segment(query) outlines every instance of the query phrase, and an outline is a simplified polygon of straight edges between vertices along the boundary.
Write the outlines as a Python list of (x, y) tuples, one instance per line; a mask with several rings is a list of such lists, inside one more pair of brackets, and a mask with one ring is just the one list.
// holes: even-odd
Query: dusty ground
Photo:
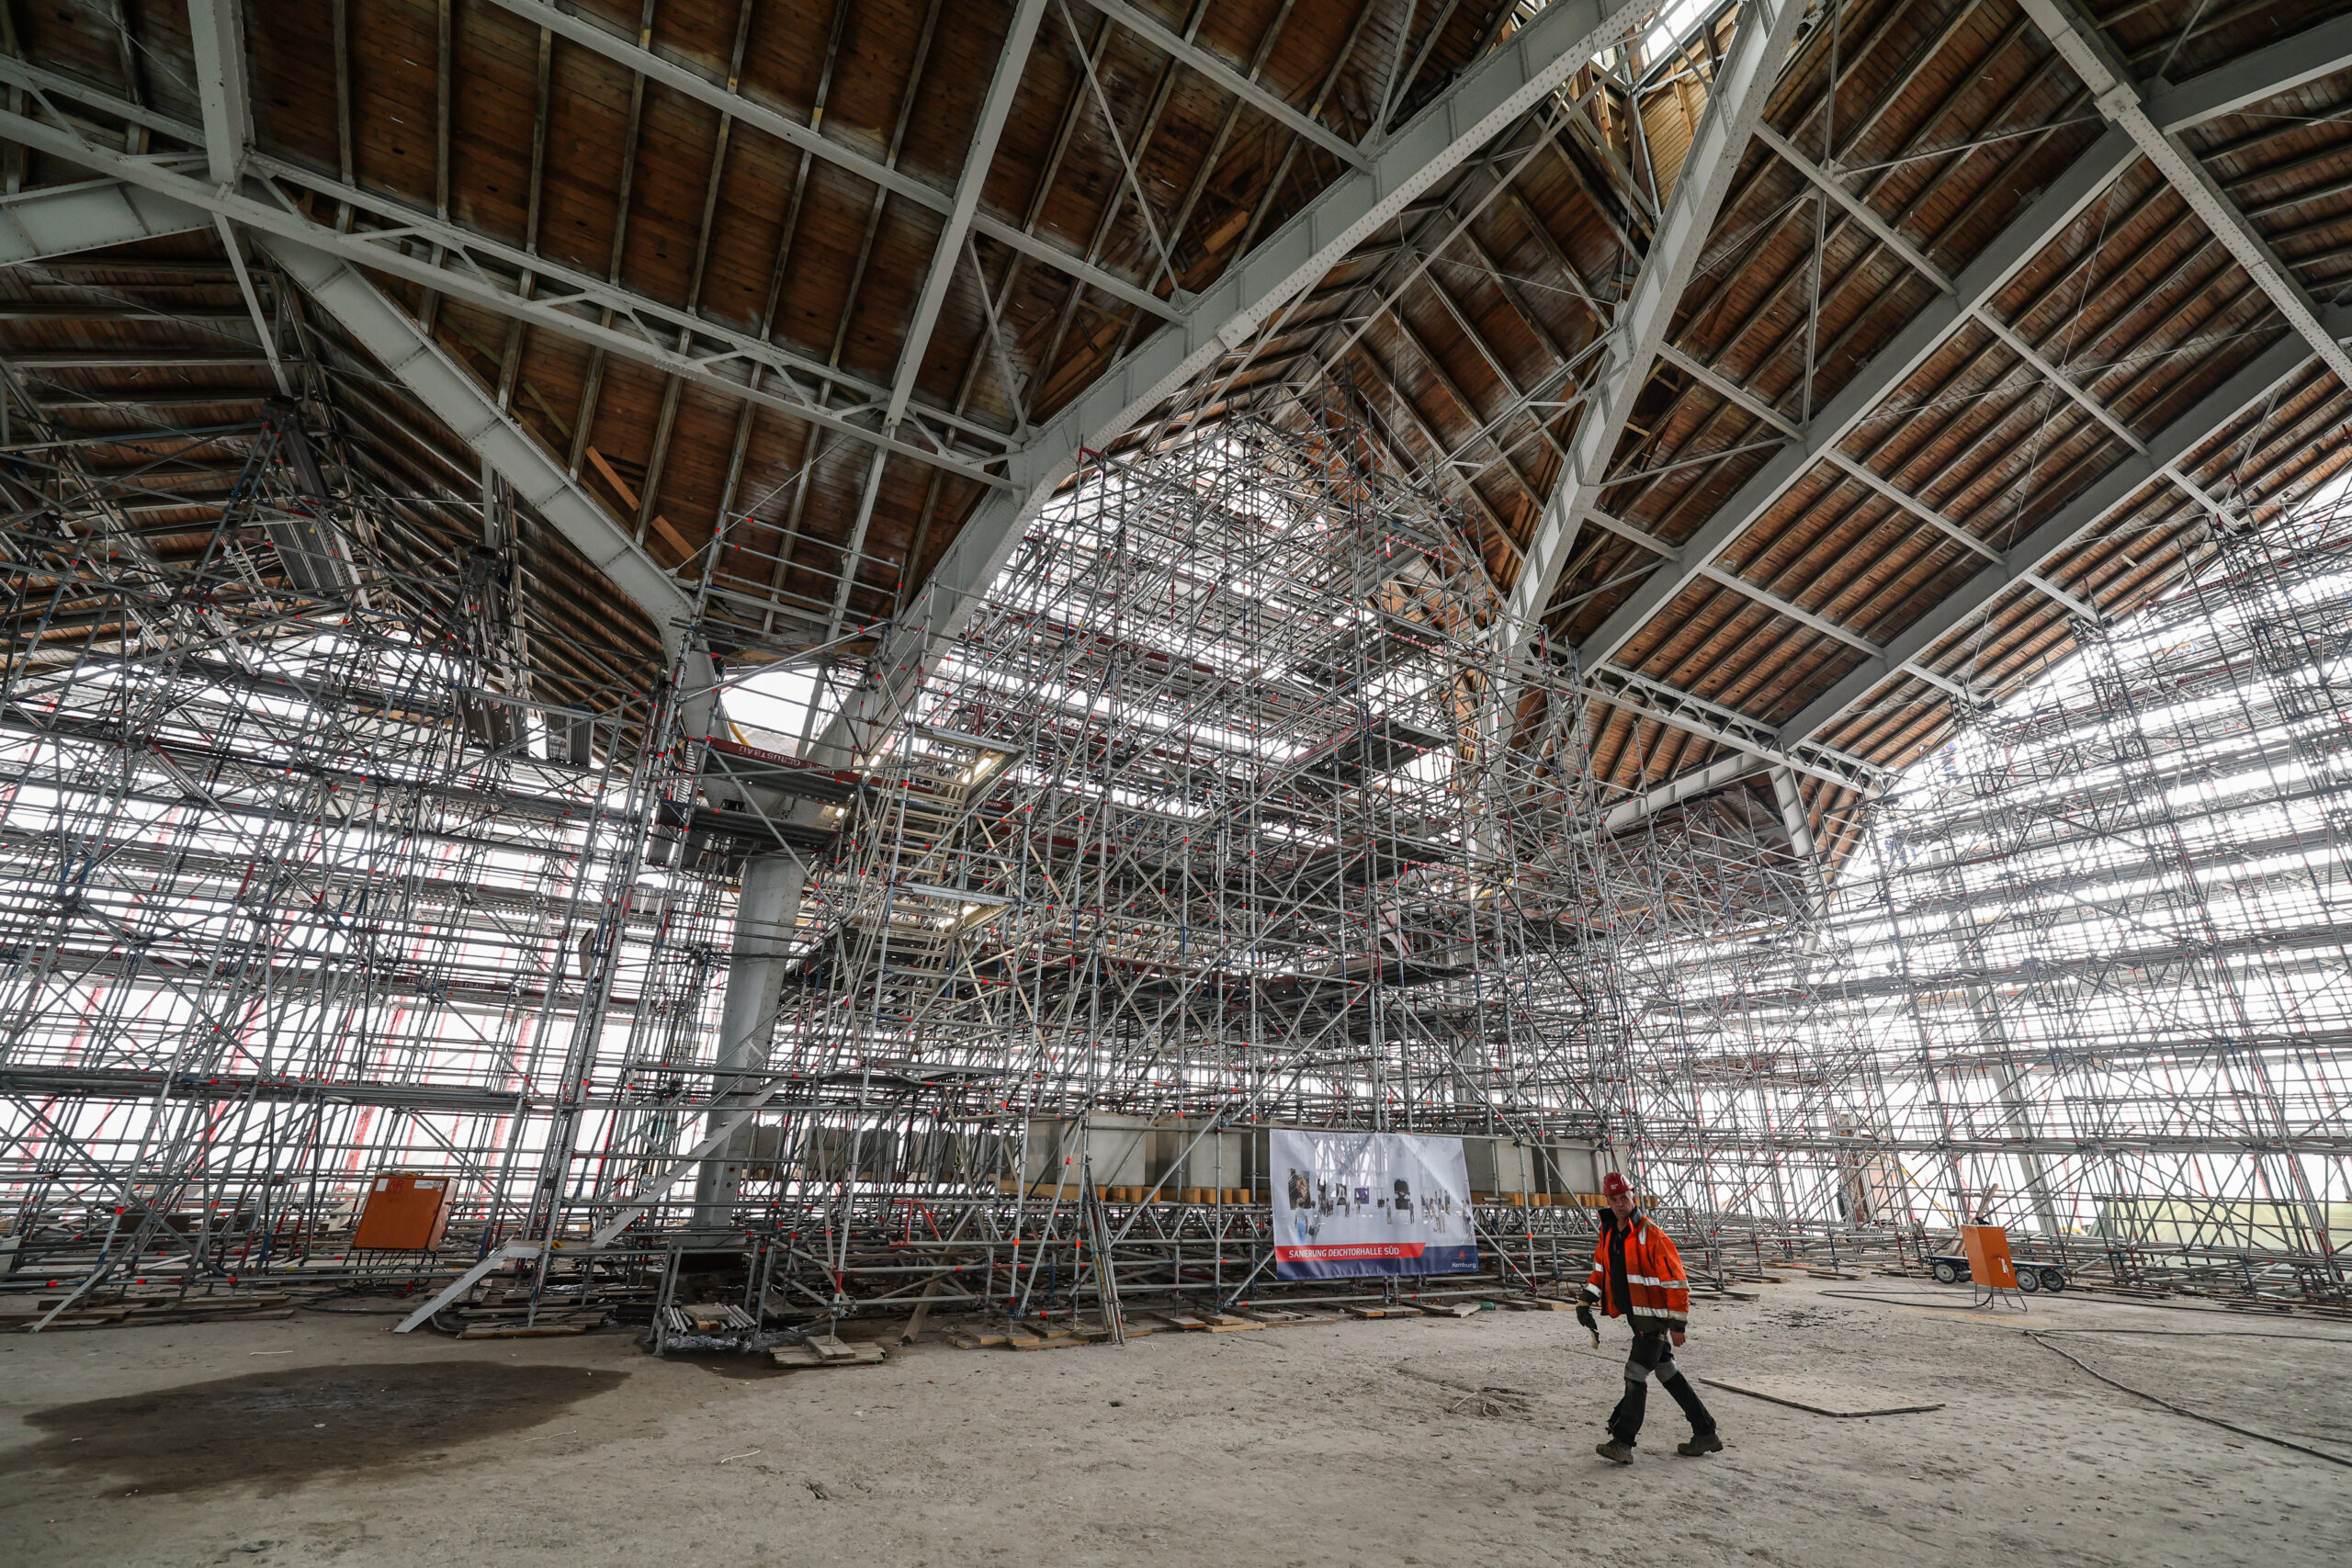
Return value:
[[(384, 1318), (345, 1317), (0, 1337), (0, 1562), (31, 1564), (627, 1564), (633, 1568), (809, 1563), (1453, 1562), (1871, 1564), (1896, 1562), (2344, 1563), (2352, 1536), (2352, 1470), (2230, 1435), (2107, 1389), (2014, 1330), (2128, 1326), (2164, 1334), (2075, 1334), (2056, 1341), (2110, 1376), (2253, 1427), (2352, 1456), (2352, 1330), (2058, 1300), (1999, 1320), (1830, 1297), (1794, 1282), (1702, 1312), (1684, 1361), (1690, 1371), (1840, 1410), (1947, 1402), (1934, 1413), (1840, 1421), (1706, 1389), (1731, 1448), (1700, 1461), (1675, 1457), (1680, 1416), (1657, 1393), (1637, 1464), (1619, 1471), (1590, 1451), (1620, 1385), (1621, 1326), (1596, 1356), (1568, 1314), (1514, 1314), (1145, 1338), (1129, 1346), (1028, 1354), (920, 1346), (882, 1367), (776, 1374), (648, 1359), (626, 1335), (502, 1343), (389, 1336)], [(1840, 1289), (1901, 1294), (1931, 1289), (1881, 1280)]]

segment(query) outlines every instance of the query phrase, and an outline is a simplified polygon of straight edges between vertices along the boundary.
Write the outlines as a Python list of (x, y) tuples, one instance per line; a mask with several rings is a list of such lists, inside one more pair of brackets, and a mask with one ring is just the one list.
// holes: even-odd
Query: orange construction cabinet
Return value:
[(2005, 1228), (1992, 1225), (1966, 1225), (1962, 1227), (1962, 1235), (1973, 1282), (1985, 1287), (2014, 1290), (2019, 1286), (2010, 1253)]
[(452, 1190), (448, 1178), (422, 1176), (396, 1171), (378, 1176), (367, 1199), (352, 1245), (355, 1249), (434, 1251), (439, 1247), (448, 1220)]

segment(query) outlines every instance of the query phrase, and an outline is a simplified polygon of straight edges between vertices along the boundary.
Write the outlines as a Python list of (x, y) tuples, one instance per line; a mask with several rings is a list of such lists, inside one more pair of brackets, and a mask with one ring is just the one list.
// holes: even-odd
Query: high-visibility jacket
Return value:
[(1668, 1236), (1638, 1210), (1631, 1220), (1624, 1250), (1628, 1302), (1613, 1301), (1609, 1265), (1610, 1229), (1601, 1229), (1589, 1281), (1600, 1294), (1604, 1314), (1611, 1316), (1630, 1314), (1635, 1332), (1679, 1331), (1687, 1328), (1690, 1301), (1687, 1279), (1679, 1252)]

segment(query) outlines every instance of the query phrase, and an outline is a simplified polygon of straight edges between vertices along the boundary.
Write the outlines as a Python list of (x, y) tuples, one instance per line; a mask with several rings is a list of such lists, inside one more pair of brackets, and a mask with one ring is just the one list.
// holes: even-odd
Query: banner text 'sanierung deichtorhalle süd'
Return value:
[(1288, 1279), (1470, 1273), (1478, 1268), (1463, 1142), (1460, 1138), (1373, 1133), (1327, 1133), (1274, 1129), (1269, 1133), (1277, 1277)]

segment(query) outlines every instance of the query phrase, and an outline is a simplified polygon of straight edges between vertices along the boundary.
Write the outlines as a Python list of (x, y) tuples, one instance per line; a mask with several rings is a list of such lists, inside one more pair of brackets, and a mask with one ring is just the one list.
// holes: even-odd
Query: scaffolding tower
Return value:
[[(648, 826), (693, 788), (690, 753), (672, 742), (675, 683), (650, 671), (563, 696), (539, 691), (494, 519), (453, 570), (423, 575), (388, 544), (404, 525), (400, 500), (365, 483), (322, 430), (284, 403), (246, 441), (243, 471), (194, 563), (167, 561), (149, 548), (117, 480), (85, 472), (69, 440), (15, 460), (6, 560), (17, 643), (0, 695), (0, 1168), (11, 1276), (64, 1273), (91, 1288), (137, 1269), (206, 1279), (346, 1263), (354, 1213), (378, 1173), (403, 1168), (448, 1179), (460, 1195), (450, 1247), (483, 1249), (503, 1235), (560, 1229), (645, 1137), (645, 1110), (705, 1033), (729, 897), (714, 881), (647, 870)], [(607, 649), (567, 668), (635, 667), (627, 649)]]
[[(350, 481), (290, 411), (267, 423), (198, 567), (164, 567), (70, 464), (11, 484), (10, 586), (25, 647), (0, 693), (0, 1167), (12, 1266), (98, 1285), (127, 1273), (465, 1276), (511, 1257), (547, 1288), (555, 1258), (636, 1258), (666, 1308), (701, 1257), (733, 1255), (752, 1317), (944, 1306), (1117, 1313), (1123, 1294), (1238, 1301), (1268, 1259), (1266, 1131), (1276, 1126), (1451, 1134), (1466, 1144), (1487, 1287), (1557, 1280), (1607, 1168), (1629, 1169), (1709, 1274), (1804, 1247), (1914, 1258), (1928, 1235), (1984, 1216), (2116, 1284), (2198, 1282), (2338, 1301), (2352, 1217), (2344, 850), (2352, 517), (2329, 505), (2200, 547), (2177, 592), (2122, 627), (2078, 627), (2078, 654), (1824, 836), (1850, 849), (1826, 864), (1748, 781), (1659, 810), (1594, 776), (1586, 744), (1608, 700), (1539, 626), (1514, 622), (1463, 516), (1399, 474), (1338, 393), (1280, 420), (1239, 414), (1087, 466), (1035, 523), (896, 725), (865, 754), (817, 763), (808, 739), (734, 726), (685, 651), (593, 693), (540, 691), (493, 544), (435, 579), (386, 551), (390, 503)], [(441, 1258), (382, 1258), (354, 1250), (350, 1227), (372, 1179), (397, 1168), (448, 1179), (458, 1199)], [(85, 629), (64, 637), (43, 615), (71, 603)]]
[(2291, 1300), (2342, 1301), (2352, 1224), (2352, 953), (2347, 953), (2347, 742), (2352, 742), (2352, 515), (2325, 500), (2262, 529), (2221, 535), (2197, 548), (2177, 590), (2123, 626), (2075, 627), (2076, 653), (2003, 710), (1965, 715), (1956, 736), (1870, 807), (1866, 834), (1816, 911), (1752, 925), (1739, 941), (1693, 935), (1639, 950), (1626, 964), (1647, 1093), (1694, 1096), (1695, 1122), (1653, 1154), (1653, 1177), (1690, 1212), (1857, 1244), (1987, 1220), (2121, 1285), (2201, 1280)]

